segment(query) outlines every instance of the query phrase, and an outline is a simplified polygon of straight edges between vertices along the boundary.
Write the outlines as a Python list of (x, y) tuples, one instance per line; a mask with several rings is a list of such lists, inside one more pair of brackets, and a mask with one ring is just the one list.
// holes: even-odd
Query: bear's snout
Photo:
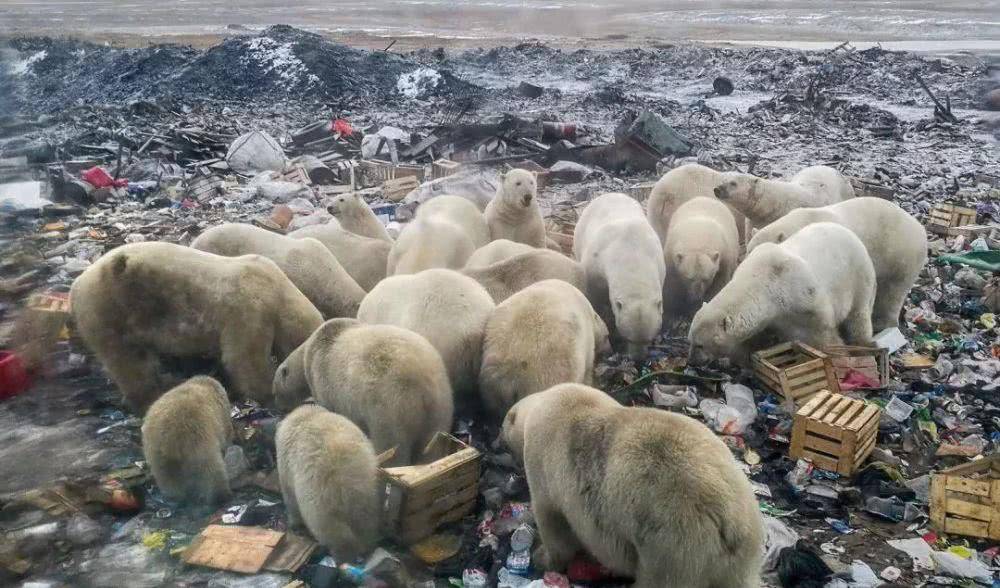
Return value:
[(525, 194), (522, 198), (522, 203), (524, 207), (530, 206), (532, 199), (532, 195), (528, 194)]

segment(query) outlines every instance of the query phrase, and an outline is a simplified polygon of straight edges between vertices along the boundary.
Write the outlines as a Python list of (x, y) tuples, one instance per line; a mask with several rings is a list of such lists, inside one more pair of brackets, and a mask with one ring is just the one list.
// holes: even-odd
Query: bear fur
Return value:
[(515, 293), (534, 283), (548, 279), (557, 279), (567, 282), (583, 292), (586, 288), (586, 276), (583, 268), (580, 264), (560, 253), (547, 249), (535, 249), (480, 268), (468, 267), (461, 272), (474, 279), (483, 286), (496, 303), (502, 302)]
[(684, 415), (648, 408), (625, 408), (599, 390), (576, 384), (561, 384), (521, 400), (507, 414), (501, 432), (502, 439), (523, 462), (541, 542), (534, 559), (541, 569), (564, 571), (578, 551), (585, 551), (614, 573), (635, 578), (634, 588), (756, 588), (759, 584), (765, 532), (752, 487), (726, 445), (704, 425)]
[(252, 254), (260, 255), (273, 261), (326, 318), (345, 317), (354, 317), (365, 292), (324, 245), (315, 239), (293, 239), (248, 224), (226, 223), (207, 230), (191, 243), (192, 248), (228, 257)]
[(496, 194), (487, 206), (484, 213), (493, 240), (507, 239), (535, 247), (541, 248), (546, 246), (546, 236), (543, 218), (538, 204), (536, 179), (533, 173), (522, 169), (512, 169), (503, 175)]
[(735, 221), (728, 207), (714, 198), (697, 197), (679, 206), (672, 216), (664, 246), (665, 273), (664, 296), (668, 313), (689, 316), (704, 302), (711, 299), (730, 279), (739, 261), (739, 235)]
[[(652, 189), (646, 204), (647, 218), (662, 242), (665, 243), (671, 219), (677, 208), (693, 198), (702, 197), (715, 198), (714, 188), (724, 181), (722, 173), (705, 166), (691, 163), (680, 166), (669, 171), (658, 180)], [(745, 229), (746, 221), (743, 215), (730, 206), (730, 210), (736, 223), (741, 244), (745, 242)]]
[(405, 226), (389, 254), (387, 265), (387, 275), (410, 274), (433, 268), (461, 269), (476, 249), (489, 243), (489, 229), (481, 212), (468, 200), (457, 196), (441, 195), (419, 206), (414, 220)]
[(365, 237), (343, 229), (336, 220), (332, 218), (331, 222), (304, 227), (289, 233), (288, 237), (295, 239), (313, 238), (319, 241), (334, 255), (344, 268), (363, 290), (369, 291), (380, 281), (386, 277), (387, 262), (392, 243), (384, 240)]
[(819, 208), (801, 208), (791, 212), (757, 232), (748, 245), (748, 252), (764, 243), (780, 243), (806, 226), (820, 222), (832, 222), (850, 229), (864, 244), (875, 269), (877, 288), (872, 319), (874, 332), (898, 326), (898, 318), (905, 299), (927, 261), (927, 233), (923, 225), (896, 204), (880, 198), (863, 197)]
[(498, 305), (487, 323), (483, 345), (483, 357), (479, 378), (479, 391), (485, 407), (501, 418), (521, 398), (563, 382), (592, 383), (595, 356), (610, 350), (607, 327), (580, 290), (562, 280), (545, 280), (527, 287)]
[(270, 399), (274, 371), (273, 354), (280, 362), (303, 342), (322, 322), (321, 314), (272, 261), (257, 255), (228, 258), (169, 243), (153, 242), (123, 245), (105, 254), (76, 279), (71, 289), (72, 313), (77, 332), (120, 388), (130, 409), (141, 416), (155, 399), (179, 381), (164, 368), (170, 360), (210, 358), (218, 362), (226, 376), (228, 390), (237, 397), (265, 402)]
[(863, 244), (853, 232), (838, 224), (824, 222), (808, 225), (780, 244), (767, 243), (757, 246), (738, 267), (730, 282), (695, 314), (690, 328), (691, 364), (700, 364), (712, 358), (726, 358), (746, 364), (750, 352), (763, 346), (768, 337), (778, 336), (779, 341), (801, 341), (818, 348), (841, 344), (872, 345), (872, 312), (876, 288), (875, 270)]
[(279, 423), (275, 440), (280, 487), (288, 515), (289, 527), (305, 527), (318, 542), (328, 549), (337, 562), (350, 562), (367, 554), (377, 542), (380, 517), (376, 455), (371, 444), (360, 429), (346, 418), (315, 405), (305, 405), (294, 410)]
[(370, 438), (377, 453), (396, 447), (395, 456), (386, 463), (390, 466), (412, 465), (438, 431), (450, 432), (453, 416), (453, 397), (447, 371), (438, 351), (423, 337), (409, 330), (389, 325), (367, 325), (355, 319), (335, 319), (326, 322), (283, 362), (275, 374), (274, 389), (277, 408), (288, 411), (311, 395), (319, 405), (350, 419)]
[(604, 317), (612, 316), (618, 334), (626, 341), (629, 354), (636, 359), (644, 357), (646, 348), (659, 333), (662, 323), (662, 292), (665, 275), (665, 267), (661, 242), (648, 221), (639, 203), (625, 194), (610, 193), (601, 195), (588, 204), (581, 215), (575, 229), (573, 249), (574, 255), (584, 268), (587, 281), (586, 293), (591, 302)]
[(215, 505), (226, 500), (231, 496), (223, 454), (233, 437), (233, 430), (230, 414), (231, 406), (225, 390), (219, 382), (207, 376), (197, 376), (166, 392), (151, 405), (145, 416), (141, 430), (143, 452), (157, 485), (167, 498), (199, 504)]
[(470, 256), (466, 263), (465, 268), (470, 269), (487, 267), (494, 263), (502, 261), (523, 253), (534, 251), (539, 248), (506, 239), (497, 239), (478, 249)]
[(414, 274), (388, 277), (377, 285), (362, 301), (357, 319), (369, 324), (389, 324), (408, 329), (426, 338), (438, 351), (445, 364), (456, 396), (474, 392), (478, 377), (482, 353), (482, 341), (486, 323), (495, 308), (493, 300), (485, 289), (473, 279), (453, 270), (431, 269)]
[(389, 242), (393, 241), (385, 227), (359, 193), (344, 193), (331, 198), (327, 202), (327, 210), (333, 217), (337, 219), (341, 227), (346, 230), (359, 235)]
[(854, 198), (855, 192), (849, 180), (834, 168), (820, 165), (805, 168), (787, 181), (766, 179), (738, 172), (726, 172), (714, 191), (716, 197), (746, 216), (755, 227), (764, 227), (797, 208), (821, 207)]

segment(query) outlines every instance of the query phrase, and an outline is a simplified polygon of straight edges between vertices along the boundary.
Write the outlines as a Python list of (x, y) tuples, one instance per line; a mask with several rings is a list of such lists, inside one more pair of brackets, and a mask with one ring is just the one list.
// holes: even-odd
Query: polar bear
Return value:
[(387, 265), (387, 275), (415, 273), (427, 269), (436, 268), (461, 269), (477, 248), (489, 243), (489, 229), (481, 212), (468, 200), (457, 196), (441, 195), (419, 206), (414, 220), (405, 226), (389, 254)]
[(230, 414), (231, 406), (225, 390), (219, 382), (208, 376), (196, 376), (166, 392), (151, 405), (144, 418), (141, 430), (143, 452), (157, 485), (168, 498), (202, 504), (215, 505), (231, 497), (223, 454), (233, 437), (233, 430)]
[(726, 445), (704, 425), (684, 415), (654, 409), (623, 407), (599, 390), (578, 384), (561, 384), (521, 400), (506, 415), (500, 437), (523, 462), (542, 545), (537, 549), (535, 560), (542, 569), (563, 571), (578, 551), (586, 551), (614, 573), (635, 578), (634, 588), (756, 588), (759, 584), (765, 532), (752, 487)]
[(610, 350), (607, 327), (580, 290), (561, 280), (544, 280), (527, 287), (498, 305), (486, 325), (483, 347), (483, 358), (479, 378), (479, 389), (484, 406), (501, 418), (521, 398), (564, 382), (592, 383), (595, 356)]
[(228, 257), (252, 254), (260, 255), (273, 261), (326, 318), (354, 316), (365, 292), (324, 245), (315, 239), (293, 239), (248, 224), (226, 223), (207, 230), (190, 243), (192, 248)]
[(659, 333), (662, 322), (662, 290), (665, 277), (665, 267), (661, 243), (638, 202), (624, 194), (611, 193), (601, 195), (588, 204), (581, 215), (575, 230), (573, 248), (574, 255), (584, 268), (587, 281), (587, 296), (604, 317), (608, 316), (608, 305), (618, 334), (626, 341), (629, 354), (636, 360), (644, 358), (646, 348)]
[(72, 314), (78, 333), (108, 371), (133, 411), (141, 415), (157, 397), (178, 382), (165, 368), (176, 360), (213, 359), (221, 365), (231, 394), (263, 402), (270, 399), (275, 355), (279, 362), (300, 345), (322, 322), (321, 314), (272, 261), (257, 255), (228, 258), (169, 243), (151, 242), (122, 245), (104, 255), (77, 278), (71, 288)]
[(388, 324), (408, 329), (426, 338), (438, 351), (445, 364), (456, 396), (471, 394), (475, 390), (482, 354), (482, 341), (486, 323), (495, 308), (493, 300), (484, 288), (471, 278), (453, 270), (441, 269), (429, 269), (416, 274), (391, 276), (379, 283), (362, 301), (357, 319), (369, 324)]
[(503, 175), (495, 196), (486, 207), (484, 215), (490, 230), (491, 240), (506, 239), (540, 248), (546, 247), (546, 236), (543, 218), (537, 199), (537, 186), (534, 174), (524, 169), (512, 169)]
[(780, 243), (808, 225), (820, 222), (832, 222), (843, 226), (854, 232), (865, 246), (875, 269), (877, 288), (872, 319), (874, 332), (897, 326), (900, 312), (905, 299), (927, 261), (927, 233), (923, 225), (896, 204), (880, 198), (865, 197), (850, 199), (840, 203), (818, 208), (802, 208), (794, 210), (757, 232), (748, 245), (748, 253), (763, 243)]
[(767, 243), (757, 246), (738, 267), (730, 282), (695, 314), (689, 332), (691, 363), (697, 365), (710, 359), (726, 357), (745, 364), (751, 351), (762, 344), (765, 337), (777, 335), (781, 341), (801, 341), (819, 348), (841, 344), (872, 345), (872, 312), (876, 288), (875, 270), (863, 244), (853, 232), (838, 224), (824, 222), (808, 225), (780, 244)]
[(378, 496), (378, 477), (376, 455), (371, 444), (360, 429), (346, 418), (315, 405), (305, 405), (294, 410), (279, 423), (275, 440), (280, 487), (288, 515), (289, 527), (305, 526), (315, 539), (330, 551), (336, 561), (351, 562), (368, 553), (377, 541), (380, 516)]
[(478, 268), (483, 268), (497, 262), (505, 260), (520, 254), (537, 250), (539, 248), (506, 239), (497, 239), (478, 249), (470, 256), (466, 263), (465, 268), (471, 269)]
[(365, 237), (343, 229), (334, 218), (331, 222), (303, 227), (288, 234), (289, 238), (298, 239), (314, 238), (319, 241), (334, 255), (344, 268), (363, 290), (369, 291), (380, 281), (386, 277), (387, 259), (393, 244), (384, 240)]
[(447, 371), (438, 351), (423, 337), (409, 330), (389, 325), (367, 325), (355, 319), (335, 319), (326, 322), (286, 359), (276, 372), (273, 386), (277, 408), (288, 411), (312, 395), (318, 404), (350, 419), (370, 438), (377, 453), (396, 447), (395, 456), (387, 463), (391, 466), (411, 465), (438, 431), (450, 432), (453, 416), (453, 397)]
[(756, 228), (766, 226), (794, 209), (826, 206), (856, 197), (850, 181), (837, 170), (831, 167), (819, 165), (805, 168), (787, 181), (766, 179), (738, 172), (726, 172), (714, 190), (715, 196), (746, 216)]
[(739, 236), (736, 224), (728, 207), (714, 198), (697, 197), (682, 204), (672, 216), (664, 246), (664, 256), (666, 272), (664, 287), (664, 297), (668, 313), (689, 316), (705, 301), (710, 300), (730, 279), (739, 261)]
[(564, 281), (583, 291), (586, 289), (586, 276), (582, 265), (560, 253), (546, 249), (534, 249), (531, 251), (517, 255), (481, 268), (468, 267), (461, 272), (474, 279), (484, 287), (496, 303), (500, 303), (527, 286), (546, 279), (556, 279)]
[(362, 236), (383, 240), (391, 243), (392, 239), (385, 227), (359, 193), (344, 193), (328, 199), (327, 204), (327, 212), (337, 219), (343, 229)]
[[(698, 197), (715, 198), (714, 189), (723, 181), (722, 173), (699, 164), (685, 164), (669, 171), (656, 182), (646, 203), (647, 218), (662, 242), (666, 241), (670, 221), (677, 208), (689, 200)], [(730, 206), (739, 233), (740, 243), (745, 243), (745, 217)]]

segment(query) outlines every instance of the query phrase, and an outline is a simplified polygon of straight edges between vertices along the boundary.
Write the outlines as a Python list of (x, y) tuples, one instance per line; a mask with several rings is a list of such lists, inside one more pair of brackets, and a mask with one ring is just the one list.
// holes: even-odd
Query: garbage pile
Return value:
[[(977, 121), (961, 113), (957, 123), (937, 120), (928, 94), (908, 77), (915, 66), (937, 97), (950, 96), (956, 109), (972, 107), (982, 72), (978, 65), (878, 50), (825, 53), (690, 46), (609, 52), (566, 52), (535, 44), (458, 54), (357, 52), (285, 26), (234, 39), (204, 53), (177, 47), (122, 50), (48, 39), (19, 40), (15, 97), (24, 115), (0, 117), (0, 420), (9, 425), (0, 468), (15, 473), (0, 485), (0, 579), (32, 586), (385, 586), (548, 587), (628, 585), (583, 555), (562, 575), (534, 566), (537, 535), (525, 477), (476, 415), (461, 415), (450, 435), (482, 458), (473, 510), (409, 544), (392, 537), (364, 561), (338, 562), (288, 528), (275, 471), (274, 436), (279, 414), (247, 402), (233, 407), (238, 442), (226, 454), (227, 474), (236, 494), (226, 506), (209, 513), (167, 501), (152, 481), (138, 444), (140, 420), (123, 412), (119, 395), (71, 332), (68, 285), (104, 252), (124, 243), (158, 240), (184, 244), (221, 221), (249, 222), (279, 233), (329, 220), (329, 199), (348, 192), (361, 194), (392, 233), (426, 199), (455, 190), (485, 203), (495, 192), (497, 173), (513, 165), (536, 172), (549, 236), (569, 251), (579, 210), (595, 195), (615, 190), (643, 200), (660, 172), (689, 161), (777, 177), (810, 163), (830, 163), (854, 178), (858, 193), (892, 199), (924, 222), (945, 201), (964, 204), (972, 220), (931, 232), (930, 261), (905, 305), (901, 328), (879, 334), (880, 351), (844, 352), (829, 361), (831, 396), (816, 395), (792, 405), (761, 369), (713, 371), (687, 369), (686, 325), (672, 325), (641, 364), (617, 354), (599, 362), (596, 384), (623, 403), (681, 412), (701, 419), (728, 444), (753, 482), (768, 530), (765, 586), (992, 585), (999, 563), (996, 446), (1000, 439), (1000, 345), (996, 318), (1000, 307), (1000, 155)], [(818, 452), (795, 434), (832, 399), (859, 424), (849, 473), (838, 472), (840, 453)], [(460, 99), (474, 88), (490, 88), (478, 103)]]

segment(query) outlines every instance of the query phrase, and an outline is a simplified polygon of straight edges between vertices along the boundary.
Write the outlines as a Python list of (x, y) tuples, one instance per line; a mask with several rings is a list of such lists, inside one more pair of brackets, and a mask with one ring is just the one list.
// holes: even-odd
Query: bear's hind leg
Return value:
[(872, 316), (867, 307), (855, 307), (840, 326), (844, 341), (848, 345), (852, 345), (869, 346), (873, 344), (873, 333)]
[(121, 390), (128, 408), (134, 413), (141, 416), (160, 395), (170, 389), (176, 382), (164, 373), (159, 357), (155, 352), (146, 350), (134, 344), (116, 344), (117, 349), (112, 354), (104, 353), (99, 356), (106, 370)]
[(536, 501), (533, 504), (538, 529), (542, 544), (536, 553), (539, 563), (548, 570), (555, 571), (564, 571), (572, 560), (575, 555), (582, 547), (565, 517), (557, 510)]
[(907, 285), (896, 285), (888, 286), (880, 282), (872, 313), (872, 326), (875, 333), (887, 328), (898, 327), (899, 323), (899, 314), (910, 289)]
[(273, 404), (272, 386), (274, 375), (271, 354), (274, 335), (273, 329), (261, 325), (243, 323), (236, 328), (231, 327), (224, 332), (220, 342), (222, 364), (233, 385), (237, 397), (251, 399), (264, 404)]

